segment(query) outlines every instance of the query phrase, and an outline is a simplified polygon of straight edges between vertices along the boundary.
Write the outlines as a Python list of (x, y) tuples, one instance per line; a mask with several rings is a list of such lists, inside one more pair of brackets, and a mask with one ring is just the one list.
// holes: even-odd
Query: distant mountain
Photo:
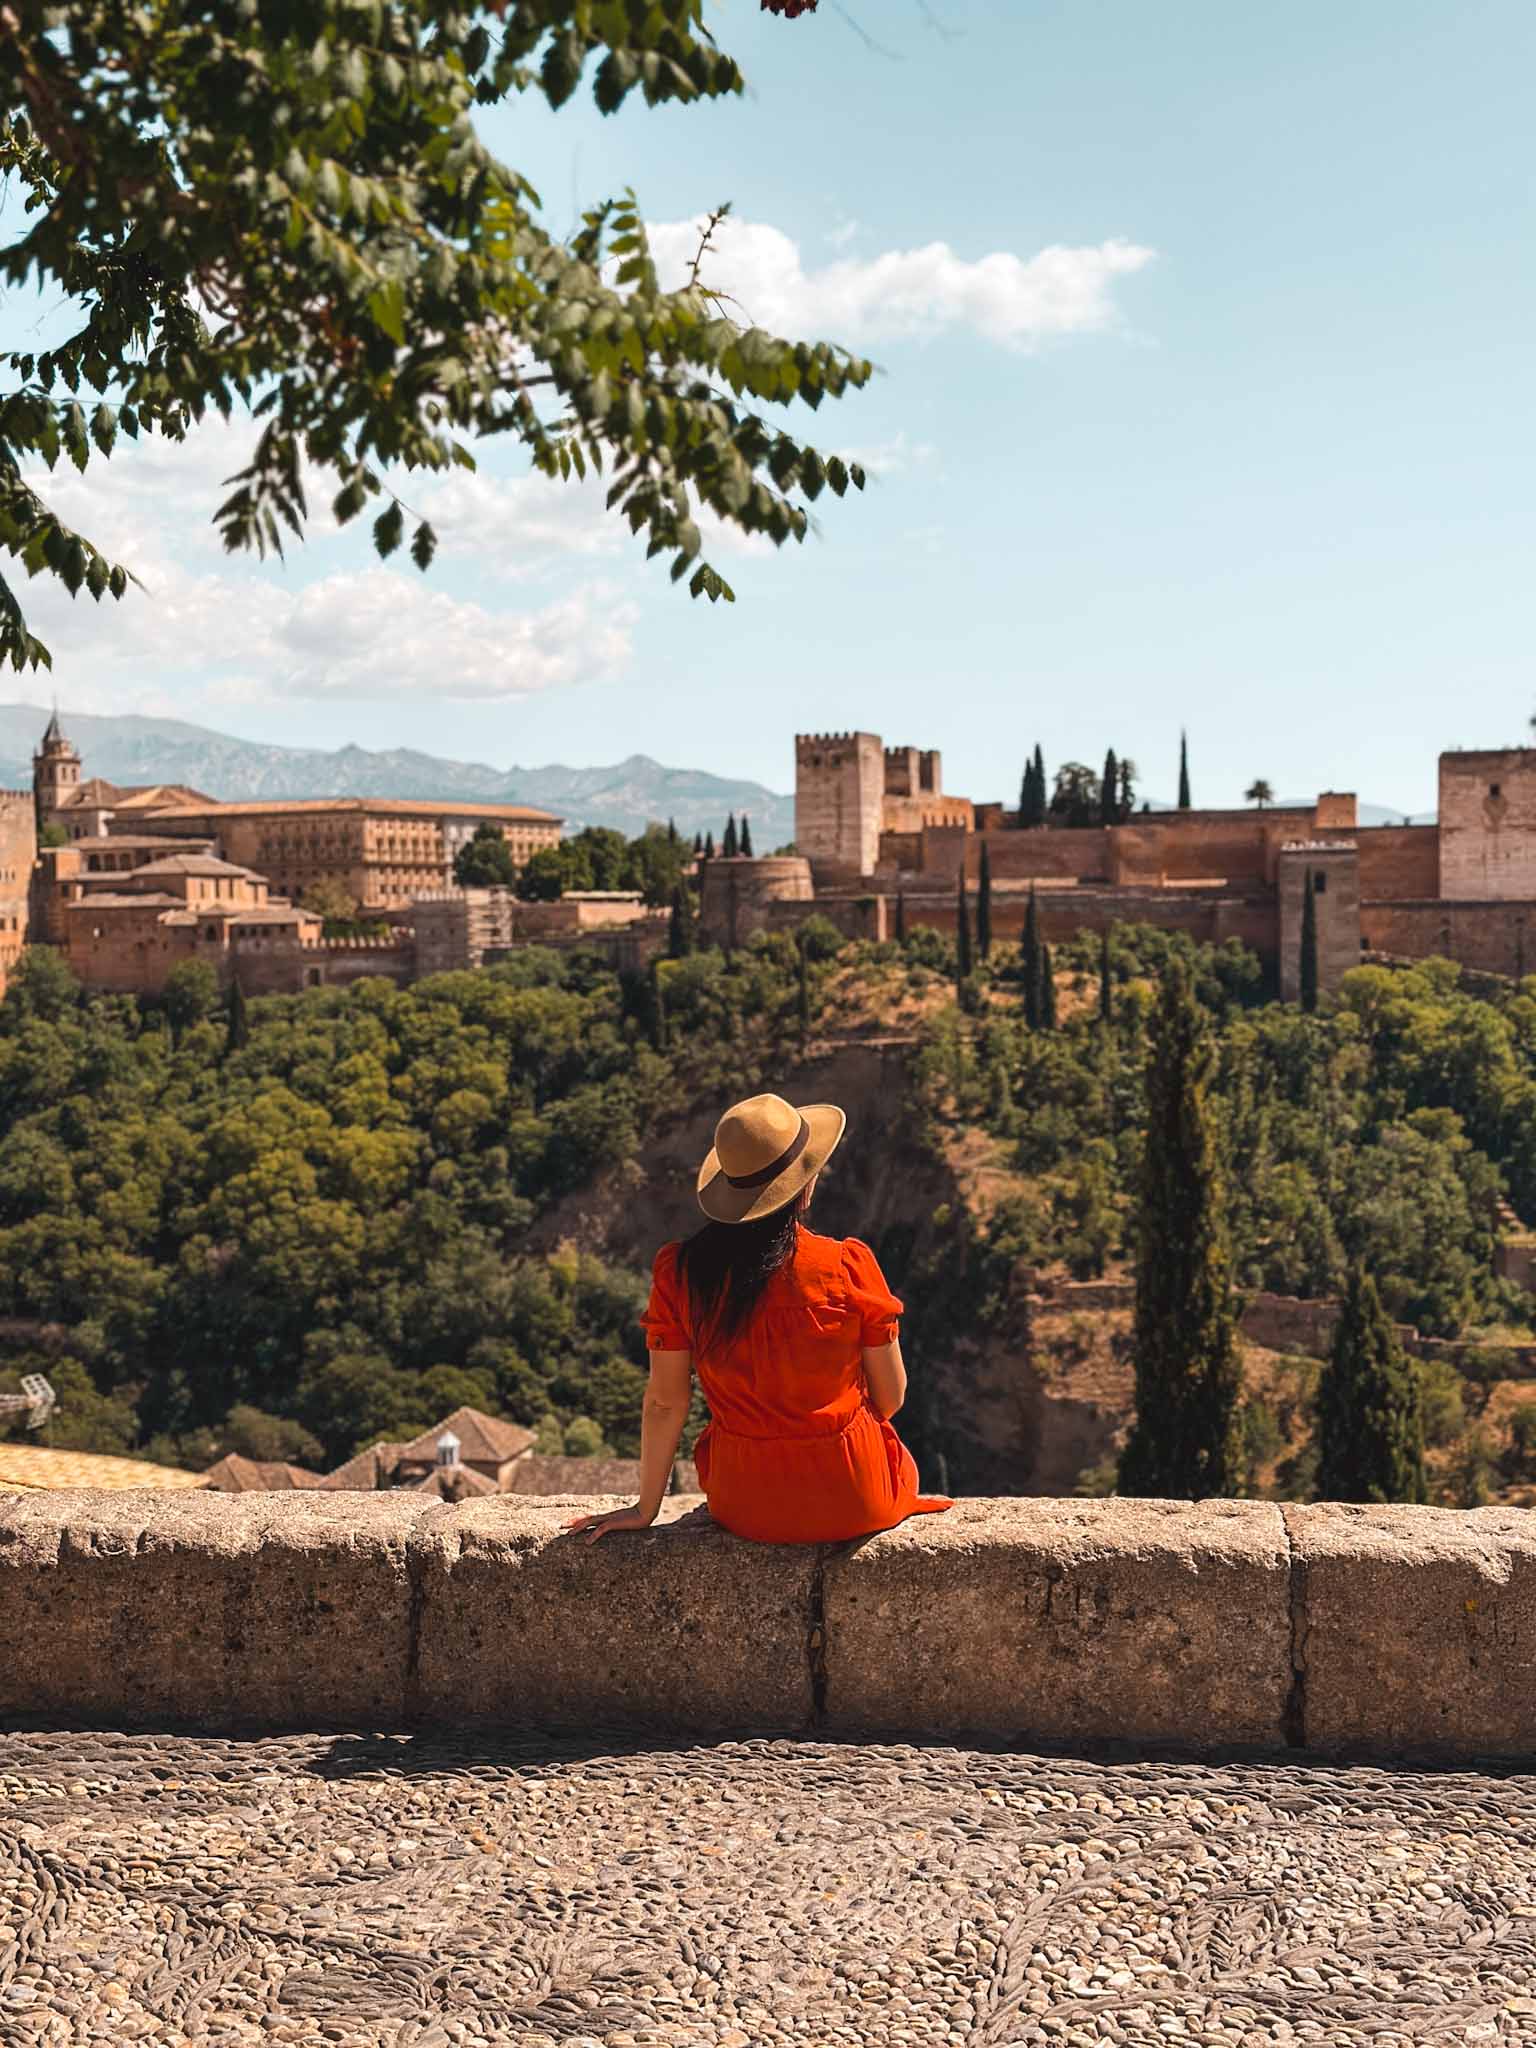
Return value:
[[(372, 751), (351, 745), (332, 751), (267, 745), (229, 737), (187, 722), (149, 717), (80, 715), (61, 708), (60, 723), (83, 755), (85, 773), (121, 783), (180, 782), (224, 800), (332, 796), (389, 796), (474, 802), (526, 803), (558, 812), (570, 832), (601, 824), (635, 836), (649, 823), (674, 819), (681, 833), (712, 831), (718, 840), (729, 813), (749, 815), (755, 850), (766, 853), (794, 837), (793, 799), (756, 783), (666, 766), (640, 754), (609, 767), (496, 768), (444, 759), (410, 749)], [(0, 785), (30, 787), (31, 757), (48, 717), (34, 705), (0, 705)]]

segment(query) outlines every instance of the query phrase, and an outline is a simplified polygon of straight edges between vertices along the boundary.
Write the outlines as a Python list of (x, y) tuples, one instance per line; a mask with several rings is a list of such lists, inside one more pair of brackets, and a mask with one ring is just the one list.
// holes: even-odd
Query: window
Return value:
[(1319, 895), (1326, 892), (1328, 878), (1325, 871), (1316, 875), (1314, 879), (1314, 894)]
[(1501, 784), (1497, 783), (1490, 783), (1488, 791), (1489, 797), (1493, 799), (1498, 799), (1501, 794)]

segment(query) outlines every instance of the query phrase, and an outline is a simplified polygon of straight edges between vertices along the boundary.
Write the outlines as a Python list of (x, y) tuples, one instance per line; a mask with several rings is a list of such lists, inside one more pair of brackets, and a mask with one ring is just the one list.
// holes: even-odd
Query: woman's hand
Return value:
[(571, 1531), (587, 1531), (585, 1541), (590, 1545), (604, 1535), (615, 1531), (648, 1528), (657, 1519), (654, 1513), (647, 1513), (636, 1503), (630, 1507), (606, 1512), (602, 1514), (581, 1516), (573, 1519), (564, 1526)]

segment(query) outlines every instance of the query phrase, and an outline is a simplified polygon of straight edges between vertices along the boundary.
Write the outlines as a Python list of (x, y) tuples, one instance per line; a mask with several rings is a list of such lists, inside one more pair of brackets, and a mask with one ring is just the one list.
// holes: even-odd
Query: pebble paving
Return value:
[(1023, 2048), (1023, 2044), (1536, 2044), (1536, 1778), (1505, 1773), (1067, 1758), (988, 1749), (755, 1738), (703, 1744), (622, 1737), (331, 1736), (235, 1738), (16, 1730), (0, 1736), (0, 2043), (316, 2044), (316, 2048), (429, 2048), (511, 2042), (522, 2048)]

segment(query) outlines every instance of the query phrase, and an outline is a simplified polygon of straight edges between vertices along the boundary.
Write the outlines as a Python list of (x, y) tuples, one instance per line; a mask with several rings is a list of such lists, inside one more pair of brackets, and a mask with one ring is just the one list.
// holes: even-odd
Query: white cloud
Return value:
[[(1056, 337), (1104, 331), (1121, 319), (1113, 294), (1116, 282), (1141, 270), (1153, 260), (1153, 250), (1118, 238), (1082, 247), (1048, 246), (1027, 259), (1003, 250), (968, 261), (942, 242), (862, 259), (844, 259), (807, 271), (797, 242), (772, 225), (728, 219), (717, 228), (703, 274), (704, 284), (731, 296), (726, 311), (733, 317), (785, 335), (826, 337), (854, 345), (966, 328), (1002, 345), (1024, 349)], [(697, 248), (703, 220), (659, 224), (648, 231), (664, 284), (677, 289)]]
[(276, 626), (273, 671), (275, 694), (326, 699), (372, 699), (433, 694), (461, 700), (509, 698), (620, 673), (629, 658), (636, 607), (601, 589), (590, 589), (530, 612), (496, 613), (382, 565), (323, 579), (300, 591)]

